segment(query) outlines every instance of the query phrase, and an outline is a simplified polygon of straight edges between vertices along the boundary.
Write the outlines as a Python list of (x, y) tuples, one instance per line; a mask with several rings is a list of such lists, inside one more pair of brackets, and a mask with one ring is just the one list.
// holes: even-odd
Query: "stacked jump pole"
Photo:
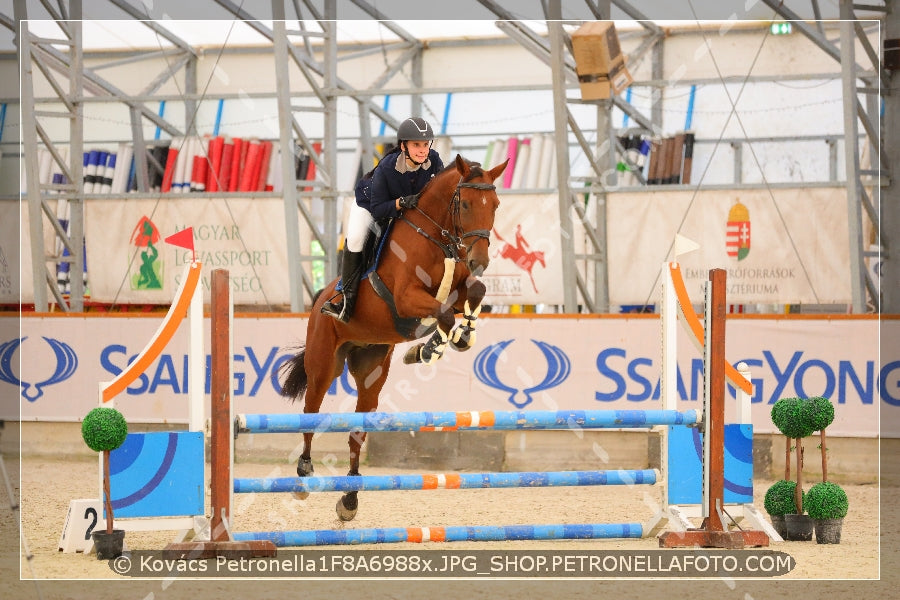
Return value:
[[(641, 538), (651, 533), (642, 523), (600, 523), (488, 526), (400, 527), (359, 529), (234, 532), (230, 516), (232, 493), (411, 490), (602, 485), (653, 485), (660, 475), (654, 470), (578, 471), (423, 475), (233, 479), (232, 474), (234, 434), (373, 431), (422, 431), (643, 428), (661, 425), (701, 426), (704, 431), (704, 522), (700, 529), (665, 533), (660, 538), (660, 547), (699, 546), (735, 548), (768, 545), (768, 537), (760, 531), (728, 531), (722, 521), (724, 449), (724, 270), (712, 270), (707, 288), (707, 319), (705, 352), (706, 376), (703, 412), (668, 410), (493, 411), (394, 413), (336, 413), (233, 416), (229, 390), (230, 364), (213, 359), (213, 387), (211, 448), (213, 541), (171, 545), (167, 549), (184, 556), (217, 551), (222, 543), (271, 544), (275, 546), (310, 546), (375, 543), (575, 539)], [(223, 299), (228, 303), (227, 271), (222, 285), (216, 285), (216, 271), (213, 275), (214, 320)], [(213, 352), (225, 348), (230, 358), (231, 338), (220, 338), (214, 321)], [(217, 387), (214, 381), (224, 378), (224, 387)]]
[[(591, 430), (610, 428), (645, 428), (658, 425), (697, 425), (701, 416), (697, 411), (575, 410), (571, 411), (476, 411), (472, 412), (342, 413), (263, 415), (237, 415), (236, 426), (237, 433), (276, 433), (382, 431), (443, 431), (572, 429)], [(578, 471), (439, 474), (383, 476), (286, 477), (282, 478), (234, 479), (234, 493), (361, 491), (503, 488), (614, 485), (654, 485), (660, 476), (656, 469), (621, 469), (608, 471)], [(348, 530), (303, 530), (272, 532), (242, 532), (233, 534), (235, 540), (270, 540), (277, 546), (309, 546), (369, 543), (628, 538), (644, 538), (650, 529), (641, 522), (490, 526), (455, 526), (375, 528)]]

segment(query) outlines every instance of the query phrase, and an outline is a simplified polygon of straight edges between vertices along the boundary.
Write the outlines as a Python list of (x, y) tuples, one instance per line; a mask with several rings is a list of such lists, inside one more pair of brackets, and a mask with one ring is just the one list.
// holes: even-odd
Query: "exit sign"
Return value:
[(784, 35), (792, 33), (792, 27), (791, 23), (785, 22), (780, 23), (772, 23), (770, 27), (770, 31), (772, 35)]

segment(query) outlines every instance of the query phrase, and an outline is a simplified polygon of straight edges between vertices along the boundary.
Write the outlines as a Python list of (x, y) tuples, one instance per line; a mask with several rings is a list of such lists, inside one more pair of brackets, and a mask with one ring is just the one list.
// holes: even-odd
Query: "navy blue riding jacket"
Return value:
[(390, 153), (383, 158), (376, 167), (370, 181), (361, 178), (356, 187), (356, 201), (358, 205), (369, 210), (375, 219), (379, 220), (396, 217), (400, 214), (396, 209), (395, 200), (400, 197), (419, 193), (431, 179), (445, 167), (437, 151), (430, 149), (428, 156), (431, 166), (427, 169), (421, 168), (403, 173), (396, 171), (397, 160), (404, 160), (404, 154), (400, 151)]

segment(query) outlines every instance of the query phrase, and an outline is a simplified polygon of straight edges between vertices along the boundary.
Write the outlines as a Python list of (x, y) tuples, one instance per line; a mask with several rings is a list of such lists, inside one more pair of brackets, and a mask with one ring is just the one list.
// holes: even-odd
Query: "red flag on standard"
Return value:
[(196, 254), (194, 248), (193, 231), (192, 227), (189, 227), (165, 238), (166, 243), (191, 250), (192, 254), (192, 261), (196, 259)]

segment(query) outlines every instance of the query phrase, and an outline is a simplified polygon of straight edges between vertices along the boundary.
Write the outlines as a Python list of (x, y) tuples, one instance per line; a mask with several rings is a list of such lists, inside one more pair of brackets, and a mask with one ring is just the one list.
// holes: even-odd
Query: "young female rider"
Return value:
[(323, 303), (322, 312), (346, 323), (352, 315), (356, 299), (360, 276), (365, 267), (363, 259), (363, 249), (370, 230), (374, 229), (374, 223), (399, 216), (401, 210), (414, 208), (418, 201), (418, 195), (433, 176), (443, 170), (443, 164), (438, 152), (431, 148), (434, 136), (431, 126), (423, 118), (407, 118), (397, 129), (398, 144), (384, 156), (371, 174), (371, 183), (361, 179), (356, 188), (356, 203), (351, 207), (341, 268), (343, 301), (337, 303), (332, 300)]

